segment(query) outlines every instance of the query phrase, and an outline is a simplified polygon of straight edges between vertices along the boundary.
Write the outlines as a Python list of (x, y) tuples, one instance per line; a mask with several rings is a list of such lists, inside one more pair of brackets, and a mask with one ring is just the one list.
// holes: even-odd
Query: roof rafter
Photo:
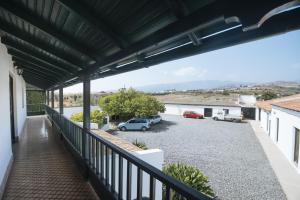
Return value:
[(43, 53), (32, 51), (31, 49), (24, 45), (22, 45), (10, 39), (3, 37), (1, 39), (1, 42), (9, 47), (11, 47), (15, 49), (17, 49), (22, 52), (44, 61), (52, 65), (55, 65), (59, 67), (64, 69), (69, 70), (71, 70), (67, 68), (72, 68), (72, 70), (74, 70), (78, 71), (78, 68), (73, 66), (74, 65), (66, 65), (55, 60), (42, 54)]
[(48, 82), (55, 83), (57, 80), (49, 78), (49, 76), (43, 74), (35, 71), (31, 69), (27, 68), (23, 68), (23, 73), (25, 72), (29, 72), (27, 73), (33, 74), (41, 78), (42, 78)]
[(55, 30), (55, 28), (46, 21), (42, 20), (41, 21), (41, 17), (35, 16), (29, 12), (24, 12), (24, 10), (18, 6), (9, 2), (10, 1), (0, 1), (0, 7), (6, 11), (17, 17), (22, 20), (25, 21), (34, 27), (45, 33), (53, 38), (54, 38), (62, 43), (66, 44), (68, 46), (72, 49), (76, 50), (78, 52), (94, 61), (96, 61), (94, 59), (89, 56), (91, 52), (87, 50), (87, 48), (81, 45), (75, 40), (74, 40), (67, 36)]
[(64, 77), (64, 75), (60, 72), (53, 70), (50, 68), (46, 66), (40, 65), (39, 63), (35, 63), (34, 61), (27, 60), (23, 58), (19, 57), (17, 57), (13, 55), (12, 58), (12, 60), (18, 63), (20, 63), (24, 65), (29, 66), (33, 68), (37, 68), (48, 72), (49, 73), (50, 73), (56, 76), (62, 78), (60, 77)]
[(91, 10), (83, 7), (87, 7), (81, 3), (77, 1), (71, 0), (55, 0), (57, 1), (67, 9), (72, 12), (75, 13), (88, 24), (94, 27), (117, 46), (121, 49), (124, 49), (128, 44), (128, 42), (118, 34), (110, 27), (104, 22), (105, 21), (98, 16), (97, 16), (91, 13)]
[(72, 73), (66, 69), (64, 68), (59, 67), (50, 63), (39, 58), (29, 54), (21, 51), (12, 47), (7, 45), (8, 49), (8, 53), (17, 57), (20, 57), (26, 60), (32, 60), (37, 61), (44, 64), (45, 65), (51, 68), (54, 68), (59, 70), (65, 73), (72, 75)]
[(33, 37), (29, 34), (25, 33), (20, 30), (1, 20), (0, 21), (0, 30), (6, 33), (7, 35), (15, 37), (25, 42), (30, 44), (38, 49), (39, 49), (53, 55), (66, 62), (67, 63), (69, 63), (79, 67), (81, 67), (76, 64), (77, 62), (78, 61), (74, 62), (74, 58), (70, 58), (70, 56), (69, 55), (65, 55), (63, 52), (59, 51), (55, 48), (50, 45), (47, 45), (42, 42), (41, 42), (34, 37)]
[(22, 63), (15, 61), (14, 64), (14, 66), (26, 69), (32, 70), (36, 72), (46, 76), (46, 77), (50, 77), (56, 80), (57, 81), (59, 81), (59, 77), (54, 74), (49, 74), (49, 73), (42, 70), (39, 69), (41, 68), (37, 68), (33, 66), (32, 66)]

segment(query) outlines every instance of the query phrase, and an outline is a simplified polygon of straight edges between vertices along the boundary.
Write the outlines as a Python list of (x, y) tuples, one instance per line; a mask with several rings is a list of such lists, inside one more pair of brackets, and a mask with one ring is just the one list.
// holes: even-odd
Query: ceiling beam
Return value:
[(24, 21), (28, 23), (32, 26), (41, 31), (60, 42), (66, 45), (72, 49), (87, 57), (94, 61), (96, 61), (94, 59), (90, 57), (91, 50), (90, 52), (86, 47), (81, 45), (77, 41), (70, 38), (70, 36), (67, 36), (56, 30), (54, 26), (50, 24), (46, 21), (42, 20), (42, 18), (38, 16), (34, 15), (30, 12), (24, 12), (24, 8), (22, 8), (15, 4), (11, 3), (11, 1), (0, 1), (0, 7), (4, 10)]
[(43, 79), (47, 81), (47, 82), (54, 83), (58, 81), (54, 79), (55, 80), (48, 78), (50, 77), (40, 73), (28, 68), (18, 67), (23, 69), (23, 74), (25, 71), (25, 73), (27, 72)]
[(34, 51), (26, 46), (16, 42), (6, 37), (2, 37), (1, 40), (2, 43), (12, 48), (17, 49), (22, 52), (44, 61), (52, 65), (54, 65), (66, 70), (74, 71), (75, 69), (75, 72), (79, 70), (80, 68), (75, 67), (72, 65), (67, 65), (56, 60), (50, 57), (49, 57), (42, 53)]
[(19, 29), (14, 27), (8, 23), (4, 22), (5, 21), (0, 20), (0, 30), (4, 32), (9, 36), (11, 37), (12, 36), (17, 38), (27, 43), (28, 43), (36, 48), (46, 52), (62, 60), (67, 63), (74, 64), (72, 65), (77, 66), (79, 62), (81, 64), (79, 65), (83, 65), (82, 61), (77, 58), (74, 58), (65, 52), (59, 50), (51, 45), (48, 45), (38, 40), (34, 37), (29, 34), (24, 32)]
[(73, 13), (74, 13), (91, 26), (95, 28), (100, 32), (108, 39), (121, 49), (124, 49), (127, 45), (128, 47), (128, 42), (118, 34), (110, 27), (104, 21), (99, 15), (97, 15), (91, 11), (92, 10), (88, 8), (84, 5), (78, 1), (70, 0), (55, 0), (57, 1), (68, 10)]
[(36, 72), (36, 73), (40, 73), (40, 74), (45, 76), (47, 77), (51, 77), (52, 80), (52, 78), (57, 81), (61, 80), (59, 78), (59, 77), (54, 74), (51, 73), (51, 74), (48, 72), (44, 72), (46, 71), (39, 69), (41, 68), (37, 68), (33, 66), (18, 62), (15, 61), (14, 64), (15, 67), (19, 67), (20, 68), (32, 70)]
[(53, 84), (46, 81), (45, 80), (33, 75), (28, 73), (29, 72), (25, 72), (21, 75), (24, 77), (25, 81), (31, 84), (39, 87), (43, 89), (45, 89), (52, 85)]
[(36, 62), (43, 63), (43, 65), (45, 65), (53, 69), (55, 69), (59, 70), (64, 73), (72, 75), (73, 73), (64, 68), (59, 67), (50, 63), (39, 58), (32, 55), (26, 53), (14, 48), (7, 45), (8, 49), (8, 53), (14, 56), (24, 58), (22, 59), (28, 60), (32, 60)]
[(18, 57), (17, 57), (13, 55), (12, 58), (13, 61), (19, 63), (23, 65), (30, 66), (30, 67), (40, 69), (44, 71), (60, 78), (63, 78), (64, 76), (62, 72), (60, 71), (53, 70), (53, 69), (43, 65), (40, 65), (40, 63), (37, 63), (33, 61), (29, 60), (25, 60), (24, 58)]

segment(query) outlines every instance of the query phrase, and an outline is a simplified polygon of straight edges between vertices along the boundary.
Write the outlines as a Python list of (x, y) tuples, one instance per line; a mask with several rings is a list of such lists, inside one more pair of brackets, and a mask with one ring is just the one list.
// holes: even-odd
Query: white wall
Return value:
[(9, 162), (12, 157), (11, 139), (10, 122), (10, 107), (9, 84), (9, 74), (14, 78), (14, 92), (15, 100), (14, 104), (15, 114), (15, 124), (16, 136), (20, 135), (26, 118), (26, 100), (24, 100), (24, 108), (22, 102), (22, 91), (25, 87), (25, 84), (23, 78), (17, 75), (14, 70), (12, 61), (11, 56), (7, 54), (7, 50), (5, 46), (0, 43), (0, 104), (0, 112), (1, 110), (0, 121), (1, 124), (0, 129), (0, 185), (3, 181)]
[(261, 119), (260, 123), (262, 128), (264, 129), (267, 134), (268, 134), (268, 124), (267, 126), (268, 122), (268, 116), (270, 115), (268, 111), (261, 109)]
[[(297, 170), (300, 174), (300, 162), (298, 166), (295, 165), (293, 159), (294, 159), (294, 155), (295, 133), (295, 128), (296, 128), (300, 129), (300, 112), (298, 112), (282, 108), (275, 106), (273, 106), (271, 116), (271, 132), (270, 136), (272, 140), (279, 148), (287, 158), (289, 161)], [(278, 142), (276, 141), (277, 131), (277, 118), (279, 118), (279, 125)]]
[(217, 113), (219, 109), (220, 110), (225, 109), (229, 109), (229, 114), (240, 115), (241, 115), (241, 107), (220, 106), (210, 106), (196, 105), (192, 105), (174, 104), (165, 104), (165, 108), (166, 108), (165, 114), (182, 115), (184, 111), (194, 111), (201, 114), (204, 114), (204, 108), (211, 108), (213, 109), (213, 113)]

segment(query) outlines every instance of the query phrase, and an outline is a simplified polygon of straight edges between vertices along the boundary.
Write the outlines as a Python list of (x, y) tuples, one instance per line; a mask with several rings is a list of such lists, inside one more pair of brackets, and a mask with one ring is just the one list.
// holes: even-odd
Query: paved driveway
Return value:
[(179, 116), (169, 115), (163, 115), (163, 122), (146, 132), (132, 131), (124, 132), (116, 131), (115, 134), (122, 138), (131, 141), (137, 140), (145, 142), (149, 148), (159, 148), (165, 151), (165, 162), (181, 162), (196, 166), (203, 171), (205, 175), (209, 177), (211, 185), (218, 196), (222, 199), (252, 199), (263, 200), (261, 199), (284, 200), (286, 198), (262, 148), (259, 143), (251, 127), (248, 123), (236, 123), (216, 121), (209, 119), (198, 120), (194, 119), (186, 119)]

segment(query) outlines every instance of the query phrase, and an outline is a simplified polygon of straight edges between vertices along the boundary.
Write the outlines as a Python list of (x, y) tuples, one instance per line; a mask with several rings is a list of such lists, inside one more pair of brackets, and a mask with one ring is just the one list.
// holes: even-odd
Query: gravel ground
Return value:
[(218, 121), (214, 121), (210, 119), (196, 120), (198, 119), (186, 119), (179, 116), (167, 115), (162, 115), (163, 119), (162, 123), (154, 126), (151, 130), (146, 132), (132, 131), (125, 132), (117, 131), (113, 134), (130, 141), (138, 140), (146, 143), (149, 148), (159, 148), (165, 151), (165, 163), (180, 162), (196, 166), (208, 176), (212, 187), (217, 195), (221, 199), (231, 199), (284, 200), (286, 197), (268, 161), (266, 156), (255, 135), (251, 127), (248, 123), (235, 123)]

